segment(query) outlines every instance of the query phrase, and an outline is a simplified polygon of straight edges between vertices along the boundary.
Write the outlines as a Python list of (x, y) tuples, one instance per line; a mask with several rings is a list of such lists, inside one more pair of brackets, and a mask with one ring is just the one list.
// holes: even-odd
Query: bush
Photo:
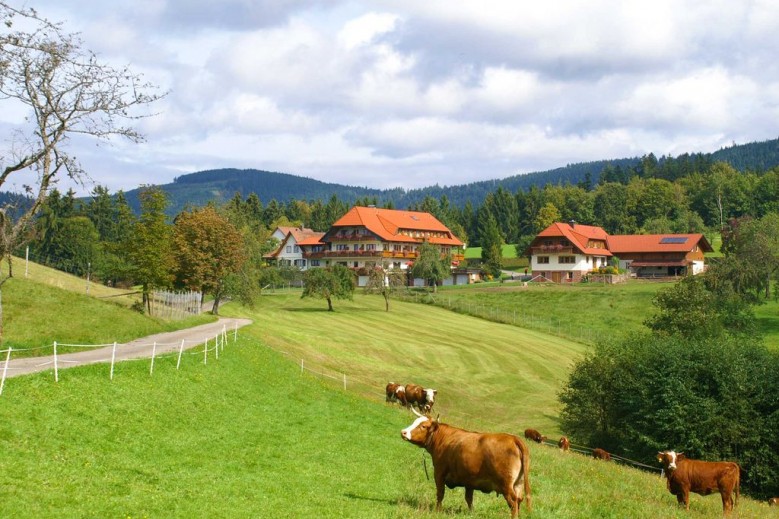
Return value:
[(629, 458), (651, 464), (658, 450), (671, 449), (685, 452), (689, 457), (712, 460), (736, 460), (741, 464), (744, 487), (760, 493), (771, 491), (771, 486), (779, 477), (779, 461), (774, 454), (779, 447), (779, 357), (757, 341), (730, 337), (687, 338), (644, 334), (617, 343), (603, 343), (576, 365), (560, 394), (563, 409), (561, 415), (563, 431), (579, 442), (608, 449)]

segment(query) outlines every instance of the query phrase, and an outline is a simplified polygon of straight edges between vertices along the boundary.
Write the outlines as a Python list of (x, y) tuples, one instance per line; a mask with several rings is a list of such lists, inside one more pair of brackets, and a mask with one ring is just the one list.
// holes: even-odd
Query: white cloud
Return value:
[[(149, 139), (142, 147), (123, 143), (96, 149), (84, 139), (73, 140), (74, 150), (100, 183), (132, 190), (146, 175), (156, 183), (193, 170), (217, 167), (253, 167), (310, 176), (326, 181), (381, 187), (460, 183), (561, 166), (567, 163), (638, 155), (712, 151), (724, 144), (776, 138), (775, 122), (779, 116), (779, 66), (772, 50), (779, 27), (779, 11), (770, 0), (739, 3), (711, 0), (513, 2), (375, 0), (366, 4), (339, 1), (289, 2), (116, 0), (97, 4), (83, 0), (41, 0), (35, 7), (51, 18), (66, 20), (67, 30), (81, 31), (86, 46), (114, 64), (128, 65), (171, 93), (152, 109), (160, 114), (138, 123)], [(3, 106), (1, 120), (11, 124), (23, 115)], [(9, 140), (3, 126), (0, 142)]]

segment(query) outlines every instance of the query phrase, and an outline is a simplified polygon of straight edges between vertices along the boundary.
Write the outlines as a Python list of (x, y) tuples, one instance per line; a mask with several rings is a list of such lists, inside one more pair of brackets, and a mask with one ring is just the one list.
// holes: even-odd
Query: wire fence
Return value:
[[(113, 381), (116, 363), (120, 361), (146, 358), (150, 360), (149, 375), (153, 375), (155, 363), (167, 358), (176, 359), (176, 370), (181, 369), (183, 355), (201, 357), (203, 364), (207, 364), (210, 356), (217, 361), (229, 340), (229, 335), (233, 336), (233, 342), (237, 341), (238, 325), (230, 334), (225, 326), (215, 335), (207, 336), (200, 340), (183, 340), (173, 343), (164, 343), (160, 342), (142, 343), (134, 342), (125, 344), (113, 343), (92, 345), (59, 343), (55, 341), (50, 345), (34, 348), (8, 348), (0, 351), (1, 366), (0, 371), (0, 395), (1, 397), (8, 378), (15, 376), (52, 369), (55, 382), (59, 382), (61, 369), (83, 365), (99, 363), (110, 363), (109, 379)], [(12, 352), (22, 352), (27, 353), (44, 351), (50, 348), (52, 355), (25, 356), (12, 363)], [(87, 359), (80, 353), (60, 353), (62, 348), (94, 352)], [(197, 347), (202, 344), (202, 348)]]
[[(266, 347), (285, 356), (300, 366), (300, 376), (308, 374), (318, 377), (328, 382), (338, 384), (339, 388), (345, 391), (350, 390), (364, 397), (375, 400), (384, 400), (386, 396), (384, 384), (377, 386), (376, 381), (359, 375), (350, 374), (330, 368), (321, 363), (304, 358), (290, 352), (277, 349), (263, 342)], [(467, 428), (476, 428), (480, 422), (475, 417), (456, 410), (446, 409), (446, 417), (455, 418), (459, 426)], [(661, 473), (663, 469), (610, 453), (612, 461), (647, 471)], [(590, 457), (595, 448), (587, 446), (570, 443), (570, 450)], [(558, 448), (557, 442), (546, 440), (542, 444)]]

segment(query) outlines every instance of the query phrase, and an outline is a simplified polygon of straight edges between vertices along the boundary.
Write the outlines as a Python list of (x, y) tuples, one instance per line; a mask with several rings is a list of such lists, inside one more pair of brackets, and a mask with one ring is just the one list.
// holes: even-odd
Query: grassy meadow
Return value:
[[(509, 517), (502, 498), (476, 493), (474, 514), (467, 513), (462, 489), (447, 490), (443, 514), (434, 513), (434, 483), (426, 479), (422, 450), (400, 440), (399, 431), (414, 419), (408, 411), (383, 403), (380, 391), (386, 374), (397, 369), (431, 381), (455, 379), (437, 371), (436, 352), (447, 350), (454, 369), (477, 375), (455, 395), (448, 381), (440, 386), (442, 420), (462, 426), (458, 413), (467, 409), (469, 428), (494, 430), (513, 419), (512, 433), (522, 422), (514, 413), (471, 404), (495, 376), (494, 398), (506, 398), (529, 415), (543, 416), (545, 403), (532, 403), (533, 389), (501, 386), (508, 370), (477, 355), (483, 344), (490, 348), (491, 339), (470, 342), (470, 356), (417, 330), (450, 323), (444, 310), (397, 303), (389, 314), (383, 313), (379, 297), (357, 297), (353, 303), (337, 305), (335, 314), (320, 310), (321, 301), (300, 300), (294, 295), (266, 296), (253, 312), (231, 304), (223, 308), (256, 321), (239, 332), (239, 342), (228, 344), (218, 362), (200, 363), (198, 356), (187, 356), (180, 372), (175, 370), (175, 358), (159, 359), (150, 378), (146, 360), (118, 364), (114, 380), (109, 382), (100, 366), (76, 367), (57, 385), (47, 372), (10, 380), (0, 402), (0, 517), (349, 517), (360, 518)], [(533, 444), (531, 470), (533, 518), (714, 517), (722, 510), (718, 497), (693, 496), (690, 514), (678, 509), (657, 475)], [(363, 385), (343, 389), (339, 381), (300, 371), (295, 352), (316, 354), (318, 363), (365, 369)], [(546, 380), (552, 367), (564, 365), (555, 349), (570, 347), (550, 337), (547, 360), (513, 364), (520, 378)], [(395, 344), (410, 344), (376, 358), (367, 352), (372, 340), (354, 330), (368, 331), (378, 319), (392, 321), (395, 327), (380, 330), (391, 335)], [(309, 322), (321, 332), (315, 335), (289, 333), (272, 345), (268, 339), (286, 327), (282, 322), (269, 329), (272, 319)], [(459, 316), (479, 334), (500, 336), (510, 349), (504, 326)], [(768, 506), (742, 497), (739, 506), (740, 517), (770, 517)], [(539, 335), (513, 354), (541, 357), (532, 344), (544, 340)], [(407, 360), (411, 345), (426, 349)], [(350, 314), (353, 327), (347, 330), (340, 318)], [(514, 342), (521, 343), (521, 330), (514, 330)], [(286, 348), (286, 355), (267, 346)], [(498, 353), (488, 348), (483, 357)]]
[[(435, 513), (435, 484), (426, 478), (423, 450), (402, 441), (398, 432), (415, 418), (408, 411), (383, 402), (386, 381), (413, 381), (439, 389), (436, 410), (444, 421), (464, 428), (518, 433), (531, 426), (554, 438), (558, 435), (556, 392), (574, 361), (588, 349), (585, 345), (556, 336), (464, 315), (433, 306), (394, 301), (388, 314), (380, 297), (356, 294), (353, 301), (334, 301), (336, 312), (327, 312), (324, 300), (301, 299), (296, 289), (263, 296), (253, 310), (231, 303), (222, 307), (223, 314), (252, 318), (253, 324), (240, 330), (238, 341), (229, 343), (220, 358), (203, 365), (199, 355), (187, 355), (179, 372), (173, 356), (157, 359), (152, 377), (147, 360), (118, 363), (112, 382), (101, 365), (72, 368), (58, 385), (50, 372), (9, 379), (0, 398), (0, 517), (169, 517), (368, 518), (509, 517), (503, 498), (476, 493), (473, 514), (468, 513), (461, 489), (447, 490), (443, 514)], [(534, 518), (700, 518), (721, 516), (720, 497), (692, 495), (690, 513), (679, 510), (658, 475), (532, 443), (531, 476)], [(13, 279), (2, 288), (8, 341), (20, 341), (18, 321), (23, 314), (31, 341), (51, 340), (52, 329), (80, 337), (82, 314), (95, 314), (91, 327), (112, 331), (96, 332), (95, 341), (108, 340), (100, 333), (146, 334), (145, 328), (169, 324), (137, 322), (143, 316), (114, 304), (29, 280)], [(742, 495), (735, 517), (776, 517), (776, 511)], [(490, 300), (504, 298), (505, 291), (488, 292)], [(476, 289), (471, 297), (488, 297)], [(548, 305), (550, 300), (541, 298), (535, 304)], [(38, 304), (24, 302), (25, 293)], [(523, 504), (519, 515), (529, 516)]]

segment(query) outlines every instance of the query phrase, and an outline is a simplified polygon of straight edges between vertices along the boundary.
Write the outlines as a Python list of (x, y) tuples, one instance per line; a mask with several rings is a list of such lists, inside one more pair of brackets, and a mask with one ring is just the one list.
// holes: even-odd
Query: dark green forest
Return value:
[[(188, 205), (204, 205), (207, 201), (225, 202), (237, 192), (245, 197), (255, 192), (262, 203), (267, 204), (272, 200), (283, 202), (291, 200), (327, 200), (333, 195), (348, 204), (367, 198), (375, 199), (379, 205), (406, 208), (420, 204), (428, 197), (439, 199), (444, 195), (453, 206), (463, 208), (468, 201), (475, 206), (480, 205), (488, 195), (500, 187), (511, 192), (522, 190), (527, 191), (532, 187), (542, 188), (547, 185), (576, 185), (588, 188), (600, 182), (611, 181), (626, 183), (634, 176), (674, 180), (707, 170), (714, 162), (725, 162), (740, 172), (761, 172), (779, 166), (779, 139), (732, 146), (709, 154), (687, 153), (676, 157), (662, 156), (658, 158), (651, 154), (639, 157), (571, 164), (548, 171), (514, 175), (503, 179), (480, 181), (462, 185), (444, 186), (439, 185), (407, 190), (399, 188), (384, 190), (328, 183), (296, 175), (251, 169), (242, 170), (229, 168), (199, 172), (180, 176), (173, 183), (160, 186), (167, 194), (170, 201), (169, 211), (173, 216)], [(139, 188), (126, 193), (127, 200), (137, 213), (139, 207), (138, 198)]]

